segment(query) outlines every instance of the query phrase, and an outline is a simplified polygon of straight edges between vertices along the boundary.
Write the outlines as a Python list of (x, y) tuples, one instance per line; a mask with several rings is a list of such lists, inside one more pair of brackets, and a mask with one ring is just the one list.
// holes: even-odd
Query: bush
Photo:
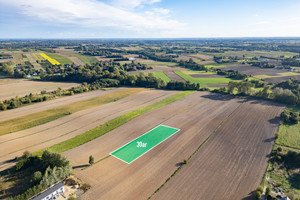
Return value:
[(39, 183), (41, 181), (42, 177), (42, 173), (40, 171), (36, 171), (35, 173), (34, 171), (34, 174), (31, 180), (29, 181), (34, 185), (35, 185)]
[(266, 196), (269, 196), (271, 193), (271, 188), (268, 186), (266, 189)]
[(82, 190), (85, 192), (91, 188), (92, 187), (88, 184), (84, 183), (83, 185), (78, 188)]
[(186, 164), (188, 163), (188, 160), (186, 159), (184, 159), (183, 163)]
[(256, 191), (258, 191), (262, 194), (264, 189), (263, 188), (262, 186), (258, 186)]
[(260, 199), (262, 195), (263, 194), (259, 191), (256, 191), (255, 193), (255, 197), (256, 199)]
[(94, 158), (91, 154), (89, 158), (89, 163), (90, 165), (94, 164)]

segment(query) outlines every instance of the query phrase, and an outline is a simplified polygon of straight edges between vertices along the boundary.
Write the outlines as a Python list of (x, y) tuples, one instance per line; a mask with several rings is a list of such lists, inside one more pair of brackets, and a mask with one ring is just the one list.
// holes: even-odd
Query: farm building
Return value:
[(56, 199), (59, 195), (64, 193), (65, 191), (65, 190), (64, 186), (62, 182), (58, 183), (52, 187), (45, 191), (32, 198), (31, 200), (51, 200)]

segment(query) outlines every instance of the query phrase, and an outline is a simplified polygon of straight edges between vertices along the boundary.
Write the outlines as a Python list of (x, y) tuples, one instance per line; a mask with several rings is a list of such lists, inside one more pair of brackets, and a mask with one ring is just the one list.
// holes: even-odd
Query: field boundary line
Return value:
[[(139, 135), (141, 136), (135, 138), (129, 142), (127, 143), (115, 150), (108, 154), (114, 157), (119, 159), (128, 164), (130, 164), (145, 154), (150, 151), (157, 146), (169, 138), (174, 135), (182, 129), (179, 129), (168, 126), (166, 126), (161, 124), (153, 128), (147, 132), (142, 135)], [(177, 130), (176, 132), (175, 132), (171, 135), (166, 138), (151, 148), (130, 162), (129, 163), (120, 158), (117, 157), (111, 154), (118, 150), (130, 143), (139, 138), (147, 134), (153, 130), (154, 130), (160, 126), (163, 126), (169, 128)]]
[[(243, 100), (245, 101), (243, 102), (236, 108), (227, 116), (221, 121), (213, 132), (206, 138), (204, 142), (202, 142), (194, 152), (189, 156), (187, 160), (189, 161), (201, 148), (203, 146), (209, 141), (212, 136), (214, 136), (218, 129), (220, 129), (223, 124), (238, 110), (241, 106), (247, 102), (247, 100)], [(171, 176), (167, 178), (165, 182), (148, 197), (147, 200), (149, 200), (162, 188), (163, 188), (166, 183), (170, 181), (172, 177), (176, 175), (176, 173), (180, 171), (180, 169), (186, 164), (183, 164), (177, 168), (171, 175)]]

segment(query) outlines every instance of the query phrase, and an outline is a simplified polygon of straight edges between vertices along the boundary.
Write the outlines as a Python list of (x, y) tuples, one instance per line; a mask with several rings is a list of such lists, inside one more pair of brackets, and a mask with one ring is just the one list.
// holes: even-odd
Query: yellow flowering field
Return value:
[(50, 57), (43, 53), (40, 53), (40, 54), (43, 58), (47, 60), (53, 65), (61, 65), (61, 63), (54, 59)]

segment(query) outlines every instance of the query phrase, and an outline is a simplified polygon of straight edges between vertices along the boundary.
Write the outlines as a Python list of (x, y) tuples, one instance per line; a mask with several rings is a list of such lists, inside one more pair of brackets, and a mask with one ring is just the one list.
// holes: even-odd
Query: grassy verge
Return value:
[(205, 87), (209, 84), (226, 84), (233, 79), (227, 78), (198, 78), (194, 78), (185, 73), (181, 71), (175, 71), (176, 75), (177, 74), (184, 79), (184, 80), (189, 81), (192, 83), (199, 83), (201, 87)]
[(171, 81), (171, 80), (164, 72), (160, 71), (155, 71), (157, 72), (152, 72), (156, 78), (160, 78), (161, 79), (165, 82), (166, 82), (166, 83)]
[(86, 64), (90, 65), (94, 63), (97, 63), (98, 61), (95, 57), (87, 56), (74, 53), (66, 53), (73, 56), (74, 56), (78, 58), (83, 62)]
[(109, 132), (131, 120), (139, 116), (155, 109), (159, 108), (176, 101), (184, 97), (193, 93), (195, 92), (193, 91), (186, 91), (179, 93), (153, 104), (130, 112), (120, 116), (105, 123), (95, 128), (75, 137), (52, 146), (41, 150), (34, 154), (41, 155), (43, 151), (47, 149), (52, 151), (55, 152), (60, 153), (79, 146), (95, 139)]
[(75, 102), (70, 104), (61, 106), (51, 109), (39, 112), (24, 116), (9, 120), (0, 122), (0, 135), (2, 135), (13, 132), (18, 131), (29, 128), (46, 123), (78, 111), (82, 110), (107, 103), (115, 101), (141, 91), (147, 90), (143, 88), (130, 88), (118, 91), (103, 95), (93, 98), (82, 101)]
[[(276, 141), (276, 144), (293, 148), (300, 149), (300, 123), (296, 124), (282, 124), (279, 128), (278, 133), (278, 137)], [(295, 112), (299, 112), (300, 110), (300, 106), (288, 106), (287, 109)]]
[(62, 65), (69, 64), (71, 65), (72, 63), (72, 61), (65, 57), (63, 57), (54, 53), (47, 53), (45, 54), (52, 58), (56, 60), (62, 64)]

